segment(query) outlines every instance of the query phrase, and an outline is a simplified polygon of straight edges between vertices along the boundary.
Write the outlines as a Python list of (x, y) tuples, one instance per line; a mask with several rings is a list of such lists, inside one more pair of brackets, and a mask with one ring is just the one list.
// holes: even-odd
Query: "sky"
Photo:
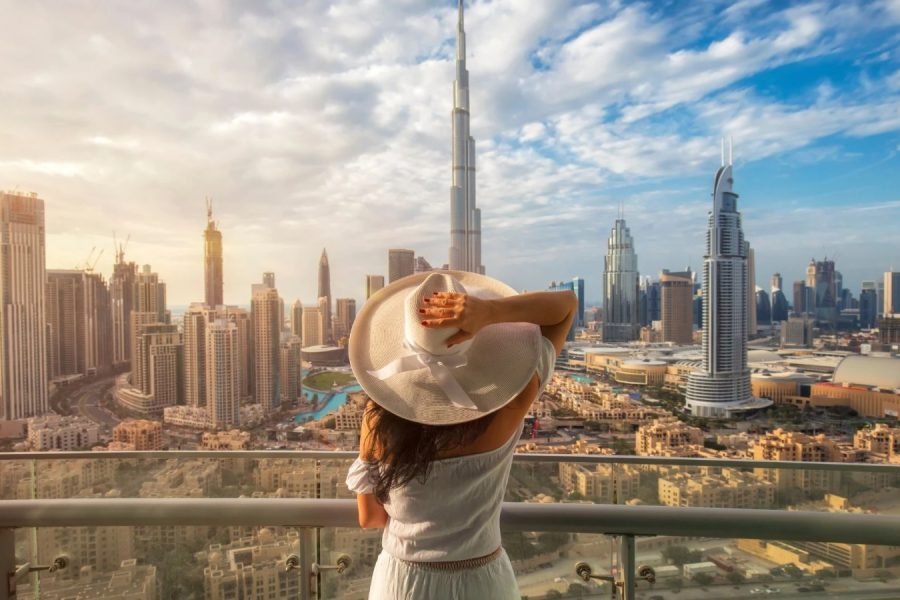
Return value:
[[(0, 189), (35, 192), (46, 201), (47, 268), (72, 268), (104, 249), (95, 269), (109, 275), (114, 257), (113, 234), (130, 238), (125, 258), (153, 267), (167, 283), (170, 305), (203, 300), (202, 234), (209, 196), (224, 239), (226, 303), (246, 304), (263, 271), (274, 271), (281, 296), (313, 303), (319, 254), (328, 248), (334, 296), (364, 299), (365, 273), (387, 274), (387, 249), (411, 247), (437, 267), (448, 261), (450, 197), (450, 138), (456, 3), (420, 0), (103, 2), (0, 1), (0, 79), (4, 82), (0, 115)], [(852, 291), (900, 262), (900, 0), (787, 2), (761, 0), (637, 2), (481, 0), (466, 3), (466, 27), (484, 259), (488, 273), (520, 289), (543, 289), (553, 280), (584, 277), (588, 301), (599, 300), (606, 241), (621, 203), (634, 238), (641, 274), (656, 277), (661, 269), (701, 268), (707, 213), (723, 135), (734, 139), (735, 184), (746, 236), (756, 251), (756, 284), (766, 287), (774, 270), (788, 282), (802, 278), (809, 258), (833, 258)]]

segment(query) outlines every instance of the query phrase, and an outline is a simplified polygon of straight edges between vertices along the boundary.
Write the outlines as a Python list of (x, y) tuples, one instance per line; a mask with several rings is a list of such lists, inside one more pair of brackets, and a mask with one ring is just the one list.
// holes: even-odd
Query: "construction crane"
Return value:
[(116, 254), (116, 265), (124, 262), (125, 251), (130, 240), (131, 234), (129, 233), (126, 238), (125, 242), (123, 244), (119, 244), (116, 232), (114, 230), (113, 234), (114, 238), (114, 250)]

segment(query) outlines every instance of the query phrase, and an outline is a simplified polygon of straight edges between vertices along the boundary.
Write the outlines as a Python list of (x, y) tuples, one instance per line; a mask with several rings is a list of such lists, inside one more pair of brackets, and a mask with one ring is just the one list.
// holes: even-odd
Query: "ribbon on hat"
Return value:
[(413, 353), (398, 358), (380, 369), (367, 372), (372, 376), (382, 381), (400, 373), (427, 368), (453, 405), (459, 408), (478, 410), (478, 406), (475, 405), (453, 375), (451, 369), (467, 365), (467, 358), (465, 354), (447, 355), (435, 355), (405, 339), (404, 346)]

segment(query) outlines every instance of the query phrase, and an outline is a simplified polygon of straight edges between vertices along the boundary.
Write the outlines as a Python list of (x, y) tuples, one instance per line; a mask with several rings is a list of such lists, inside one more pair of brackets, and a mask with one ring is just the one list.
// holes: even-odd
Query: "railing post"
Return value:
[(623, 535), (620, 542), (619, 549), (619, 563), (621, 571), (620, 574), (622, 585), (622, 596), (623, 600), (635, 600), (636, 596), (635, 592), (636, 580), (636, 566), (635, 552), (636, 552), (634, 535)]
[(318, 586), (317, 575), (313, 572), (312, 567), (313, 563), (317, 562), (313, 543), (314, 539), (315, 530), (311, 528), (302, 528), (300, 531), (300, 563), (299, 568), (301, 581), (300, 590), (300, 600), (312, 600), (319, 597), (317, 590)]
[[(0, 600), (16, 600), (16, 595), (14, 585), (14, 580), (10, 577), (16, 573), (15, 552), (15, 529), (3, 528), (0, 531), (0, 571), (3, 575), (3, 580), (0, 584)], [(9, 585), (12, 581), (13, 585)]]

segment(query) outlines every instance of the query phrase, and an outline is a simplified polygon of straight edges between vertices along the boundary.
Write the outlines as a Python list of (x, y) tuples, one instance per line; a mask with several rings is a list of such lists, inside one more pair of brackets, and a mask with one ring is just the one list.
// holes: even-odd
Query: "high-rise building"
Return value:
[(782, 347), (787, 347), (791, 346), (808, 348), (812, 347), (814, 330), (814, 321), (805, 314), (798, 317), (791, 317), (781, 325), (781, 343)]
[(388, 267), (389, 277), (388, 282), (392, 283), (397, 280), (415, 273), (415, 254), (413, 250), (403, 249), (389, 249), (388, 254)]
[(876, 308), (878, 316), (882, 316), (886, 313), (884, 311), (885, 305), (885, 289), (883, 281), (876, 281)]
[(202, 303), (192, 303), (183, 316), (184, 366), (185, 403), (189, 406), (198, 407), (207, 407), (207, 372), (206, 353), (208, 344), (207, 329), (210, 323), (216, 321), (216, 309)]
[(863, 281), (859, 301), (859, 311), (860, 327), (864, 329), (871, 329), (875, 327), (878, 318), (877, 305), (877, 291), (876, 282), (872, 281)]
[(737, 203), (738, 196), (733, 190), (733, 167), (729, 158), (729, 164), (722, 164), (715, 176), (713, 190), (713, 209), (709, 214), (703, 277), (703, 291), (704, 303), (702, 337), (703, 355), (701, 368), (691, 373), (688, 382), (686, 408), (697, 416), (729, 416), (732, 411), (745, 407), (752, 401), (750, 374), (747, 364), (747, 346), (749, 321), (748, 288), (750, 282), (747, 260), (748, 243), (744, 239)]
[(263, 272), (263, 285), (269, 288), (276, 288), (275, 272)]
[(41, 415), (48, 410), (48, 374), (45, 295), (46, 274), (44, 201), (35, 194), (25, 194), (17, 192), (0, 192), (0, 342), (0, 420), (19, 419)]
[(133, 298), (133, 311), (145, 313), (156, 313), (158, 323), (169, 323), (169, 318), (166, 299), (166, 284), (159, 279), (159, 274), (152, 272), (151, 265), (144, 265), (135, 280)]
[(756, 291), (754, 305), (752, 309), (756, 314), (756, 320), (758, 324), (762, 324), (771, 325), (772, 321), (772, 309), (769, 294), (765, 292), (765, 290), (760, 289)]
[(889, 271), (884, 273), (884, 291), (883, 295), (884, 299), (884, 314), (889, 315), (900, 315), (900, 272)]
[(425, 258), (421, 256), (417, 256), (415, 259), (414, 269), (414, 273), (418, 273), (429, 272), (434, 270), (432, 266)]
[(254, 369), (255, 362), (252, 338), (252, 326), (250, 314), (246, 309), (228, 305), (225, 309), (224, 319), (235, 324), (237, 331), (237, 343), (239, 359), (239, 395), (241, 399), (253, 397)]
[(207, 198), (207, 226), (204, 232), (204, 261), (205, 283), (205, 303), (209, 306), (214, 307), (224, 304), (223, 293), (223, 259), (222, 234), (212, 217), (212, 208), (211, 201)]
[(639, 301), (639, 321), (642, 326), (651, 326), (654, 321), (659, 321), (662, 319), (661, 306), (661, 287), (659, 281), (654, 281), (648, 276), (640, 278)]
[(747, 287), (748, 325), (748, 337), (754, 337), (757, 333), (757, 320), (755, 307), (757, 299), (756, 294), (755, 265), (755, 251), (750, 247), (749, 242), (745, 241), (746, 245), (748, 283)]
[(814, 312), (817, 322), (826, 323), (833, 327), (836, 325), (838, 316), (837, 301), (837, 288), (835, 266), (835, 262), (826, 258), (822, 261), (811, 260), (811, 267), (814, 266), (813, 277), (813, 286), (815, 307)]
[(337, 312), (335, 338), (339, 340), (344, 337), (349, 336), (351, 329), (356, 317), (356, 303), (355, 299), (345, 298), (338, 298), (336, 301), (336, 310)]
[(624, 218), (617, 218), (611, 232), (604, 261), (603, 289), (604, 307), (604, 320), (602, 328), (603, 341), (618, 342), (638, 340), (640, 331), (638, 294), (639, 278), (637, 260), (632, 237)]
[(297, 399), (300, 393), (300, 380), (301, 370), (300, 366), (301, 356), (301, 340), (296, 336), (284, 333), (281, 339), (279, 350), (280, 362), (280, 389), (282, 405), (289, 405)]
[(332, 303), (330, 271), (329, 262), (326, 251), (324, 247), (320, 259), (318, 277), (318, 303), (323, 298), (325, 299), (323, 309), (323, 335), (324, 339), (323, 343), (329, 342), (333, 339), (332, 322)]
[(276, 288), (255, 284), (252, 288), (251, 308), (253, 325), (254, 359), (254, 381), (256, 402), (261, 404), (267, 415), (280, 409), (280, 349), (281, 326), (278, 321), (280, 299)]
[(302, 324), (303, 328), (303, 347), (319, 346), (325, 343), (324, 334), (324, 319), (322, 309), (318, 306), (307, 306), (303, 308)]
[(683, 272), (672, 272), (664, 270), (660, 275), (662, 326), (662, 341), (685, 345), (691, 344), (693, 340), (693, 325), (692, 321), (693, 297), (693, 279), (690, 270)]
[(780, 289), (773, 289), (771, 293), (771, 304), (772, 318), (773, 322), (778, 322), (787, 321), (789, 314), (789, 309), (787, 300), (784, 292)]
[(76, 374), (91, 375), (107, 371), (112, 364), (112, 328), (109, 292), (101, 274), (77, 270), (47, 270), (46, 298), (49, 374), (51, 378)]
[(292, 306), (291, 311), (290, 328), (292, 334), (302, 341), (302, 320), (303, 306), (300, 300), (298, 298)]
[[(135, 358), (132, 362), (132, 385), (136, 394), (126, 394), (126, 405), (134, 411), (144, 414), (159, 414), (165, 407), (179, 405), (183, 396), (183, 339), (176, 325), (155, 322), (141, 325), (138, 329), (134, 341)], [(150, 313), (132, 313), (136, 314), (152, 314)]]
[(366, 275), (366, 298), (367, 300), (375, 293), (384, 287), (384, 276), (380, 275)]
[(579, 277), (574, 277), (572, 281), (573, 285), (573, 292), (575, 293), (577, 301), (577, 312), (575, 322), (578, 327), (585, 327), (585, 283), (583, 278)]
[(783, 276), (777, 272), (772, 275), (771, 282), (771, 288), (781, 290), (783, 289)]
[(124, 245), (116, 245), (116, 258), (109, 284), (111, 311), (112, 341), (112, 356), (114, 365), (131, 361), (132, 351), (131, 313), (134, 308), (134, 295), (137, 276), (137, 265), (133, 262), (126, 262), (124, 256)]
[(239, 334), (237, 325), (224, 319), (218, 318), (207, 323), (205, 330), (205, 359), (206, 363), (205, 376), (206, 405), (211, 427), (219, 429), (226, 429), (240, 424), (240, 361)]
[[(581, 284), (581, 293), (583, 298), (583, 280), (576, 278), (571, 281), (558, 281), (560, 282), (552, 281), (548, 287), (548, 291), (569, 291), (578, 294), (576, 285)], [(567, 335), (567, 341), (574, 341), (576, 331), (579, 326), (577, 322), (578, 321), (577, 317), (573, 321)]]
[(481, 211), (476, 206), (476, 165), (475, 141), (470, 132), (469, 76), (466, 66), (466, 42), (463, 17), (463, 0), (459, 0), (456, 57), (456, 76), (453, 87), (452, 132), (452, 152), (451, 219), (449, 265), (451, 270), (485, 273), (481, 253)]
[(815, 314), (815, 288), (808, 285), (803, 281), (795, 281), (793, 285), (793, 305), (791, 313), (796, 316), (800, 316), (806, 314)]

